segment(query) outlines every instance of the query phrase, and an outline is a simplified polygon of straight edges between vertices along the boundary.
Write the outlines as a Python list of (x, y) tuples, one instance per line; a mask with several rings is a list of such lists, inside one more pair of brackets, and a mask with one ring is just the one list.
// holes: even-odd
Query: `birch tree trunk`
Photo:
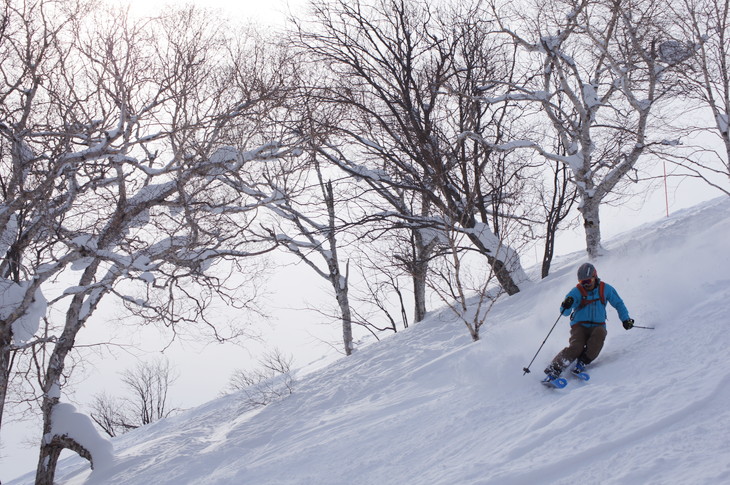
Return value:
[(429, 252), (424, 245), (422, 237), (416, 230), (414, 236), (415, 242), (415, 257), (412, 263), (411, 275), (413, 284), (414, 298), (414, 322), (419, 322), (424, 319), (427, 311), (426, 302), (426, 294), (429, 260)]
[[(40, 447), (39, 460), (36, 475), (36, 485), (53, 485), (58, 458), (63, 449), (68, 448), (90, 461), (93, 469), (94, 460), (91, 452), (70, 437), (56, 434), (54, 430), (53, 416), (55, 406), (59, 403), (62, 386), (61, 379), (64, 371), (66, 358), (68, 354), (74, 347), (77, 334), (105, 291), (99, 291), (90, 296), (80, 293), (74, 296), (67, 310), (64, 329), (57, 341), (50, 356), (42, 386), (43, 396), (41, 408), (43, 419), (43, 436)], [(87, 286), (94, 282), (100, 261), (96, 258), (85, 270), (79, 281), (80, 286)], [(86, 314), (82, 316), (82, 308), (86, 302), (88, 309)]]
[(590, 197), (584, 195), (582, 199), (582, 205), (579, 209), (583, 218), (587, 253), (590, 259), (595, 259), (602, 255), (603, 250), (601, 244), (601, 229), (599, 213), (600, 207), (600, 200)]
[(8, 325), (0, 324), (0, 429), (2, 429), (2, 422), (9, 383), (11, 370), (11, 344), (12, 340), (10, 334), (10, 326)]
[(321, 172), (318, 164), (316, 164), (320, 185), (322, 189), (327, 210), (328, 219), (327, 236), (330, 256), (328, 258), (329, 278), (333, 287), (338, 305), (340, 310), (344, 349), (347, 356), (351, 355), (353, 351), (352, 315), (348, 293), (349, 265), (346, 265), (346, 275), (341, 275), (338, 253), (337, 232), (335, 205), (335, 196), (331, 180), (323, 183)]
[(340, 312), (342, 330), (343, 346), (346, 355), (351, 355), (353, 351), (353, 341), (352, 314), (348, 294), (347, 277), (339, 274), (339, 270), (336, 269), (330, 280), (333, 286)]

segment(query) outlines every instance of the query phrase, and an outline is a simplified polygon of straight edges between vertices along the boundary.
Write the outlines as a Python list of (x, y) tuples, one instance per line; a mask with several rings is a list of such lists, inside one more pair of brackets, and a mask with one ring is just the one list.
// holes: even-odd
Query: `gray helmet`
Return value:
[(578, 268), (577, 274), (578, 280), (586, 280), (592, 278), (597, 277), (597, 272), (595, 267), (590, 263), (584, 263)]

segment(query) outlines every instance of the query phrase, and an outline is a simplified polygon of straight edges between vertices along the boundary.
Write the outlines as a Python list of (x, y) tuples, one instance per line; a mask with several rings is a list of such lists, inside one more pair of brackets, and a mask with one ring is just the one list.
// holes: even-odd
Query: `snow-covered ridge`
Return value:
[[(656, 326), (656, 330), (623, 330), (614, 310), (609, 307), (608, 338), (602, 354), (590, 369), (592, 378), (587, 384), (572, 380), (564, 391), (546, 389), (538, 383), (544, 364), (567, 343), (567, 319), (561, 320), (526, 377), (522, 372), (555, 321), (562, 298), (574, 283), (575, 268), (584, 260), (582, 254), (561, 258), (550, 277), (496, 304), (485, 325), (481, 341), (473, 344), (466, 329), (445, 310), (431, 314), (426, 321), (309, 374), (299, 376), (292, 396), (258, 410), (249, 412), (241, 395), (231, 395), (114, 439), (115, 459), (91, 472), (83, 459), (62, 460), (56, 479), (59, 484), (254, 484), (258, 485), (395, 484), (556, 484), (583, 483), (618, 484), (730, 484), (730, 381), (728, 316), (730, 312), (730, 199), (722, 197), (607, 241), (608, 255), (596, 263), (600, 276), (617, 288), (638, 325)], [(12, 484), (33, 483), (32, 473)]]

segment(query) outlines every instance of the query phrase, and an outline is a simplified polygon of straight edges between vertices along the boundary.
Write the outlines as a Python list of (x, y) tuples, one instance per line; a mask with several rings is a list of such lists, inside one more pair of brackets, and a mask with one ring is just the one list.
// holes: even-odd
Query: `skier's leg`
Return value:
[(562, 370), (566, 367), (583, 353), (589, 334), (587, 328), (580, 324), (576, 324), (571, 327), (571, 332), (568, 346), (558, 353), (544, 372), (549, 375), (559, 376)]
[(607, 335), (607, 331), (604, 324), (591, 328), (586, 342), (584, 351), (580, 355), (580, 360), (585, 364), (589, 364), (597, 358), (601, 351)]

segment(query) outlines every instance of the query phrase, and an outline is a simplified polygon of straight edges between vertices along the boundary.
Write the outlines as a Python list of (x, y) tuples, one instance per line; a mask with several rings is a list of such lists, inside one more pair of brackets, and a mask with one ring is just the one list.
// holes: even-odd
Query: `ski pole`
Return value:
[(527, 367), (523, 368), (524, 373), (522, 374), (525, 375), (531, 372), (529, 368), (533, 363), (540, 351), (544, 345), (557, 324), (560, 318), (563, 316), (561, 311), (561, 313), (558, 318), (553, 325), (551, 329), (548, 333), (544, 341), (543, 341), (535, 355)]
[(650, 327), (634, 325), (633, 324), (632, 328), (651, 329), (655, 329), (655, 327)]

